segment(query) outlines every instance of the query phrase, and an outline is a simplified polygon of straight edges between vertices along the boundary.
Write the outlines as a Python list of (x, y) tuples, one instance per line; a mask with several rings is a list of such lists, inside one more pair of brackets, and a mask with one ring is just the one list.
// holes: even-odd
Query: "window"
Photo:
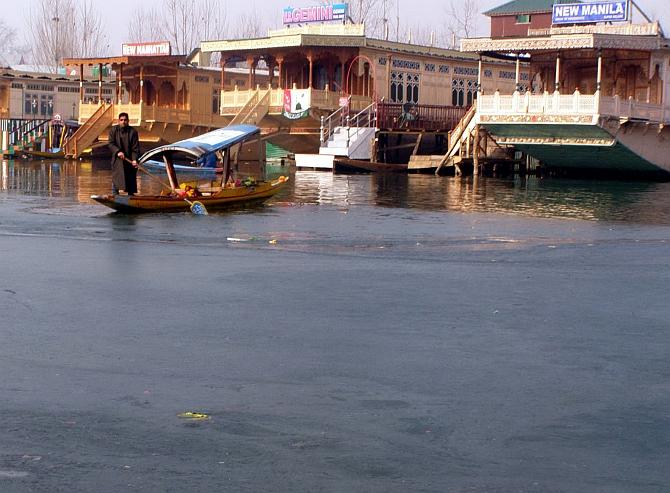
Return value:
[(466, 106), (471, 106), (476, 98), (477, 86), (477, 81), (469, 79), (452, 79), (452, 105), (461, 107)]
[(407, 102), (417, 104), (419, 101), (419, 96), (420, 74), (391, 71), (390, 101), (396, 103), (403, 103)]
[(217, 115), (220, 111), (219, 104), (219, 89), (213, 89), (212, 92), (212, 113)]
[(528, 14), (520, 14), (516, 16), (516, 23), (519, 24), (529, 24), (531, 21), (531, 16)]
[(24, 99), (24, 114), (28, 116), (37, 114), (37, 96), (32, 94), (25, 94)]

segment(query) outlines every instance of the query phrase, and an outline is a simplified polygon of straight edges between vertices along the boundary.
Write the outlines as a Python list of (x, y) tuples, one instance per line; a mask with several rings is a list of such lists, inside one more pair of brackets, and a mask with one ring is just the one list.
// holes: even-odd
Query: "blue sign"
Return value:
[(621, 21), (626, 21), (628, 18), (628, 1), (624, 0), (622, 1), (612, 1), (585, 3), (563, 4), (554, 4), (552, 14), (552, 24), (573, 24), (602, 22)]

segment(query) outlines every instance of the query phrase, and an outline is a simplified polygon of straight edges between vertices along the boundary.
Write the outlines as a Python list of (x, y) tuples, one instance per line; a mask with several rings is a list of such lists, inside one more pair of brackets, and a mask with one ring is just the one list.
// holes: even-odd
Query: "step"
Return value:
[(334, 155), (309, 154), (295, 154), (295, 161), (297, 170), (298, 169), (333, 170)]
[(444, 157), (443, 155), (414, 155), (410, 157), (408, 165), (408, 170), (413, 169), (432, 169), (437, 168)]

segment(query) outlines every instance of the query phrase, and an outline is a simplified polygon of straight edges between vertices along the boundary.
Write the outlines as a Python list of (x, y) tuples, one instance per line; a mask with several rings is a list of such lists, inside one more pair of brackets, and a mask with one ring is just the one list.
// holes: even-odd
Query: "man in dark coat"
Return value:
[(133, 128), (129, 126), (129, 118), (127, 113), (121, 112), (118, 118), (119, 124), (112, 127), (109, 133), (108, 146), (112, 154), (112, 179), (113, 183), (112, 190), (115, 195), (124, 190), (130, 195), (134, 195), (137, 191), (137, 183), (136, 179), (137, 171), (137, 160), (140, 154), (139, 139), (137, 131)]

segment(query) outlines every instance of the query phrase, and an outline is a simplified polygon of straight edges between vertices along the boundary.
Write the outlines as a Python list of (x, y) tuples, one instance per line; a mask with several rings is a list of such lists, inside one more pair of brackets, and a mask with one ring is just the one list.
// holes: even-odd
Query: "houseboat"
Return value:
[(2, 154), (6, 156), (28, 153), (51, 155), (50, 149), (60, 148), (62, 143), (78, 125), (77, 121), (80, 102), (110, 102), (114, 91), (114, 83), (103, 73), (100, 81), (98, 75), (82, 78), (78, 74), (62, 72), (54, 73), (32, 66), (16, 66), (12, 68), (0, 68), (0, 141)]
[[(524, 89), (517, 75), (515, 91), (481, 89), (474, 114), (457, 140), (462, 143), (477, 135), (477, 142), (470, 147), (480, 152), (479, 138), (484, 134), (502, 147), (512, 148), (536, 159), (548, 170), (619, 173), (670, 178), (670, 132), (666, 126), (670, 121), (670, 41), (664, 35), (659, 22), (651, 22), (640, 12), (647, 22), (632, 24), (629, 1), (611, 1), (588, 3), (570, 3), (554, 0), (514, 0), (485, 13), (491, 18), (491, 37), (461, 40), (462, 52), (527, 62), (531, 79)], [(450, 150), (452, 159), (460, 151), (455, 143)]]
[[(374, 105), (374, 118), (365, 123), (383, 130), (397, 128), (448, 132), (477, 96), (478, 73), (482, 71), (481, 85), (488, 91), (514, 89), (515, 72), (513, 63), (448, 49), (367, 37), (364, 25), (342, 22), (335, 13), (332, 5), (284, 10), (284, 28), (270, 31), (265, 38), (203, 41), (200, 47), (203, 58), (217, 54), (220, 59), (222, 75), (232, 66), (245, 65), (248, 71), (248, 90), (225, 89), (221, 91), (221, 115), (232, 119), (234, 123), (258, 124), (271, 141), (294, 152), (315, 154), (324, 143), (324, 124), (334, 113), (342, 124), (346, 116), (353, 117)], [(255, 67), (266, 67), (270, 78), (267, 85), (258, 85), (255, 80)], [(524, 66), (520, 76), (523, 84), (529, 84), (529, 76)]]
[[(99, 144), (105, 145), (108, 131), (120, 112), (128, 112), (131, 125), (137, 128), (143, 150), (195, 136), (228, 125), (231, 119), (220, 114), (220, 92), (227, 89), (235, 91), (245, 87), (247, 80), (235, 69), (223, 74), (217, 69), (201, 66), (193, 55), (172, 55), (169, 43), (165, 42), (124, 44), (122, 48), (123, 55), (115, 57), (64, 59), (63, 64), (80, 74), (82, 86), (79, 92), (78, 120), (81, 127), (65, 144), (65, 154), (77, 158), (89, 146)], [(113, 91), (107, 99), (103, 97), (101, 75), (97, 97), (87, 98), (83, 88), (84, 78), (93, 70), (100, 75), (107, 69), (113, 76)], [(255, 75), (258, 83), (265, 83), (268, 76), (261, 71)]]
[[(404, 130), (430, 130), (447, 132), (477, 95), (478, 73), (482, 71), (482, 86), (487, 90), (513, 90), (515, 73), (509, 61), (486, 58), (460, 51), (366, 37), (364, 26), (346, 22), (346, 4), (284, 10), (284, 28), (268, 32), (268, 36), (252, 39), (210, 40), (201, 42), (200, 48), (189, 55), (172, 55), (168, 47), (147, 49), (125, 46), (123, 56), (97, 59), (66, 59), (63, 63), (84, 73), (85, 67), (109, 67), (114, 74), (116, 87), (111, 104), (99, 102), (81, 103), (79, 109), (80, 132), (66, 144), (66, 153), (75, 157), (96, 138), (104, 142), (106, 131), (120, 111), (126, 111), (145, 142), (172, 142), (216, 128), (237, 124), (259, 125), (266, 141), (293, 152), (318, 152), (323, 143), (324, 123), (335, 113), (341, 123), (374, 105), (374, 118), (366, 123), (378, 128), (402, 126)], [(529, 74), (522, 69), (521, 84), (529, 84)]]

